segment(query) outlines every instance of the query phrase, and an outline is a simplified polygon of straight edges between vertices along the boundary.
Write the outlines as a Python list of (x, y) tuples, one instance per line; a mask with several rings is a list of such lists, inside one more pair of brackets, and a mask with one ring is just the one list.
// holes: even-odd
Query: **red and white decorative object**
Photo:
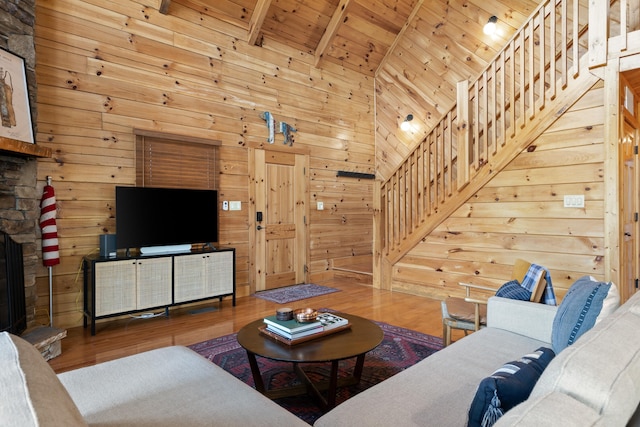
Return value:
[(44, 266), (49, 267), (56, 265), (60, 263), (58, 238), (56, 220), (56, 204), (54, 188), (50, 184), (50, 178), (47, 178), (47, 184), (44, 188), (41, 203), (41, 208), (40, 225), (42, 232), (42, 240), (43, 262)]
[(51, 177), (47, 176), (47, 183), (44, 188), (41, 203), (41, 208), (40, 225), (42, 237), (42, 246), (43, 264), (48, 268), (49, 284), (49, 307), (50, 327), (53, 327), (53, 286), (52, 267), (60, 263), (59, 248), (56, 219), (56, 204), (54, 188), (51, 185)]

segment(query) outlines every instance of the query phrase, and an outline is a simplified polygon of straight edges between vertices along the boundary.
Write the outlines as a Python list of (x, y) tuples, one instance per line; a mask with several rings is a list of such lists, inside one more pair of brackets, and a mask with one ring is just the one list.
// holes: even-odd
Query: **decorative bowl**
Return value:
[(301, 309), (294, 310), (294, 316), (297, 321), (301, 323), (307, 323), (315, 321), (318, 315), (317, 310), (310, 308), (305, 308)]
[(284, 321), (293, 320), (294, 316), (293, 314), (293, 310), (290, 308), (281, 308), (276, 310), (276, 319)]

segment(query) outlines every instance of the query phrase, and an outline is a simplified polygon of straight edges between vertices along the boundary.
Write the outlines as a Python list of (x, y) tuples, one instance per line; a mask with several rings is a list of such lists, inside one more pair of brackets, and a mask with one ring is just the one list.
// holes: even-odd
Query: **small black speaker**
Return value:
[(116, 257), (116, 234), (101, 234), (100, 237), (100, 257)]

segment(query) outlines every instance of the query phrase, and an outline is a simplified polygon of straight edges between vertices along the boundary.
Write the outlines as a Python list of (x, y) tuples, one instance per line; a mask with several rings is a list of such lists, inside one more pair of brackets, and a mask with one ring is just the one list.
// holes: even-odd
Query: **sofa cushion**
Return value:
[(512, 280), (502, 285), (496, 292), (495, 296), (500, 297), (513, 299), (518, 300), (529, 301), (531, 297), (531, 292), (521, 286), (520, 282), (517, 280)]
[[(458, 340), (454, 343), (401, 372), (341, 403), (316, 421), (313, 427), (351, 427), (355, 425), (371, 427), (462, 426), (467, 422), (469, 406), (481, 380), (509, 360), (514, 360), (546, 343), (500, 329), (487, 327)], [(526, 303), (532, 305), (544, 306), (540, 304)], [(514, 302), (522, 301), (504, 300)]]
[(640, 329), (640, 317), (631, 308), (640, 301), (640, 293), (636, 293), (628, 302), (585, 334), (574, 344), (564, 350), (554, 358), (541, 377), (532, 392), (530, 400), (552, 392), (563, 393), (591, 408), (602, 417), (602, 425), (625, 425), (634, 413), (640, 402)]
[(594, 326), (598, 320), (604, 317), (617, 308), (619, 301), (619, 295), (616, 286), (611, 283), (600, 282), (588, 276), (584, 276), (576, 281), (570, 288), (559, 307), (554, 319), (552, 334), (552, 346), (556, 354), (575, 342), (578, 338)]
[(80, 413), (54, 372), (34, 346), (21, 338), (3, 331), (0, 335), (0, 389), (0, 418), (2, 425), (21, 426), (87, 426)]
[(554, 427), (561, 426), (563, 427), (606, 426), (606, 424), (600, 424), (601, 418), (596, 411), (564, 393), (553, 392), (548, 394), (534, 398), (533, 396), (511, 410), (498, 420), (494, 427)]
[(550, 348), (540, 347), (534, 352), (526, 355), (518, 360), (507, 363), (496, 371), (490, 376), (482, 380), (470, 407), (468, 425), (474, 427), (490, 427), (507, 411), (528, 398), (536, 382), (555, 354)]
[(88, 423), (93, 426), (142, 427), (165, 427), (185, 426), (194, 427), (217, 426), (234, 427), (293, 426), (310, 427), (305, 422), (226, 371), (188, 348), (179, 346), (169, 346), (62, 373), (58, 376)]

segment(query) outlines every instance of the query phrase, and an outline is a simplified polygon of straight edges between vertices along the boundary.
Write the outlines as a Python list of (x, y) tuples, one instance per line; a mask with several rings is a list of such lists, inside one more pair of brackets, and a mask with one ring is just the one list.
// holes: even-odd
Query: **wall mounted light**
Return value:
[(487, 35), (494, 35), (496, 32), (497, 28), (497, 24), (498, 18), (495, 16), (491, 16), (488, 21), (485, 25), (483, 29), (483, 32)]
[(411, 126), (410, 123), (413, 119), (413, 115), (412, 114), (408, 114), (405, 119), (401, 124), (401, 126), (400, 126), (403, 131), (407, 131), (409, 130)]

